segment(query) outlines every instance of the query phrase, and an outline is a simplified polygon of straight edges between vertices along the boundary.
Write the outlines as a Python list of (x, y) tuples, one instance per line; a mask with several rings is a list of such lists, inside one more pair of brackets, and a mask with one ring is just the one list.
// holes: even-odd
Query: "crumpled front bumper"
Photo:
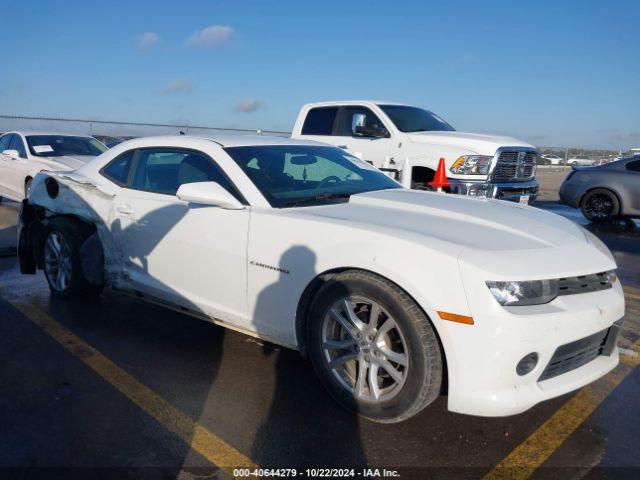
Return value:
[(450, 189), (451, 193), (488, 198), (493, 198), (511, 201), (519, 202), (522, 197), (528, 197), (529, 202), (533, 202), (537, 197), (539, 189), (539, 185), (538, 181), (534, 179), (530, 181), (522, 182), (495, 183), (488, 181), (477, 181), (454, 179), (449, 178), (448, 180), (451, 185)]

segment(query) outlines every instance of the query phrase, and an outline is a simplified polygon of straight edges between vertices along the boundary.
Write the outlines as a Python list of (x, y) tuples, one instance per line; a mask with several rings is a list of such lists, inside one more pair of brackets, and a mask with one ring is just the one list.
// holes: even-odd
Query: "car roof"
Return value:
[(61, 136), (80, 137), (91, 138), (91, 135), (86, 134), (68, 133), (59, 132), (51, 131), (23, 130), (18, 130), (14, 131), (8, 131), (3, 134), (20, 134), (24, 136), (48, 135)]
[(327, 146), (320, 142), (306, 140), (292, 139), (288, 137), (266, 136), (261, 135), (219, 134), (221, 135), (202, 136), (180, 135), (167, 135), (163, 136), (141, 137), (123, 142), (132, 145), (138, 142), (143, 143), (147, 145), (155, 143), (160, 145), (165, 142), (182, 141), (190, 139), (199, 140), (208, 140), (216, 143), (223, 147), (250, 146), (285, 145), (302, 145)]
[(380, 100), (372, 100), (360, 99), (358, 100), (348, 100), (326, 101), (309, 103), (304, 106), (310, 107), (321, 106), (339, 106), (357, 104), (355, 105), (362, 104), (389, 105), (408, 106), (408, 105), (402, 103)]

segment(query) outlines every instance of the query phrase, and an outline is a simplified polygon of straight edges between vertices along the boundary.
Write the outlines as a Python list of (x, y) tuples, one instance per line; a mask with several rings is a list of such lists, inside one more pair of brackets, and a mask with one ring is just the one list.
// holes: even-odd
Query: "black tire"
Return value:
[[(308, 351), (316, 372), (324, 386), (341, 405), (373, 421), (384, 423), (396, 423), (414, 416), (437, 398), (441, 390), (443, 375), (443, 355), (439, 340), (430, 321), (417, 304), (401, 289), (393, 283), (372, 273), (358, 270), (350, 270), (338, 274), (327, 280), (314, 299), (306, 325), (306, 336)], [(364, 400), (356, 398), (357, 379), (360, 374), (353, 376), (351, 390), (339, 378), (339, 374), (329, 366), (328, 354), (323, 345), (323, 333), (326, 334), (326, 318), (333, 306), (343, 297), (372, 299), (384, 312), (379, 318), (382, 325), (386, 319), (392, 318), (401, 333), (403, 350), (408, 360), (407, 367), (397, 366), (405, 374), (403, 384), (396, 384), (393, 398)], [(376, 388), (380, 377), (383, 385), (392, 375), (384, 377), (387, 371), (375, 369), (382, 373), (382, 377), (375, 376)], [(353, 345), (354, 355), (364, 355), (365, 350)], [(370, 377), (365, 377), (367, 390), (373, 395)], [(356, 370), (360, 372), (361, 364), (354, 361)], [(375, 362), (374, 357), (366, 357), (368, 362)], [(391, 360), (383, 355), (382, 360)]]
[(30, 193), (33, 180), (32, 178), (27, 178), (25, 182), (24, 193), (25, 198), (28, 198)]
[[(43, 255), (45, 275), (52, 295), (63, 297), (86, 296), (100, 295), (105, 285), (96, 285), (89, 282), (83, 274), (80, 253), (80, 248), (84, 242), (92, 233), (88, 226), (77, 220), (61, 217), (53, 220), (49, 225), (49, 230), (44, 243), (44, 251)], [(68, 268), (68, 275), (65, 275), (65, 281), (61, 282), (55, 274), (56, 270), (51, 266), (51, 254), (53, 250), (49, 242), (53, 242), (56, 237), (59, 243), (63, 244), (63, 262)]]
[(580, 208), (585, 218), (594, 223), (610, 221), (620, 215), (621, 209), (620, 201), (615, 193), (605, 188), (596, 188), (586, 193), (581, 200), (580, 204)]

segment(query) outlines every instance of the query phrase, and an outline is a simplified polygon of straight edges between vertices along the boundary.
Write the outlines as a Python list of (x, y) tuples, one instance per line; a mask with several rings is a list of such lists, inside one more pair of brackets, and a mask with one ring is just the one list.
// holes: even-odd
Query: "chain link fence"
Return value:
[(0, 132), (13, 131), (48, 131), (62, 133), (90, 135), (100, 138), (127, 139), (145, 136), (168, 135), (176, 135), (181, 134), (197, 136), (212, 136), (222, 134), (252, 134), (288, 137), (290, 132), (271, 130), (231, 128), (180, 124), (144, 123), (135, 122), (113, 121), (62, 118), (21, 116), (0, 114)]
[[(10, 115), (0, 114), (0, 132), (16, 130), (21, 131), (47, 131), (95, 136), (109, 146), (126, 139), (145, 136), (186, 134), (196, 136), (213, 136), (223, 134), (253, 134), (286, 137), (290, 136), (290, 132), (273, 130), (231, 128), (182, 124), (149, 123), (62, 118)], [(540, 166), (597, 165), (610, 162), (627, 154), (621, 151), (585, 149), (574, 147), (559, 147), (539, 146), (540, 160)]]

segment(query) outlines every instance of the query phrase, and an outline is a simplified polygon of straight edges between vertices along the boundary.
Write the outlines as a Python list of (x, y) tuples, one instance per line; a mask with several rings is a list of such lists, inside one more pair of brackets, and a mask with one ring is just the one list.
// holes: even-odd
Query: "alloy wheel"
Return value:
[(379, 402), (389, 400), (398, 394), (406, 381), (409, 370), (409, 354), (404, 336), (398, 324), (381, 305), (368, 298), (356, 296), (342, 297), (330, 307), (323, 319), (322, 330), (322, 349), (327, 367), (341, 386), (353, 394), (358, 401)]
[(44, 249), (44, 267), (45, 273), (51, 284), (57, 291), (63, 292), (69, 287), (71, 280), (72, 267), (71, 252), (67, 243), (61, 235), (56, 232), (52, 232), (47, 238)]
[(588, 199), (585, 205), (584, 210), (590, 218), (599, 219), (605, 219), (612, 215), (614, 208), (614, 203), (610, 196), (605, 194), (595, 194)]

